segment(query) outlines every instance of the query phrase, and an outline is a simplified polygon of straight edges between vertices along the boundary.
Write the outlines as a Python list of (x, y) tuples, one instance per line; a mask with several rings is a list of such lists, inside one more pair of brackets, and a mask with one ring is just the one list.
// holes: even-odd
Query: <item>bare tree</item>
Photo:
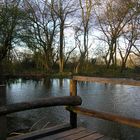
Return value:
[(29, 26), (27, 27), (26, 34), (24, 38), (24, 40), (28, 46), (28, 47), (34, 51), (38, 51), (43, 52), (44, 55), (44, 59), (41, 60), (44, 62), (44, 66), (47, 70), (49, 72), (51, 71), (53, 63), (54, 53), (54, 46), (56, 33), (58, 25), (57, 22), (57, 17), (56, 17), (52, 7), (53, 7), (53, 3), (51, 3), (47, 1), (42, 0), (40, 1), (30, 1), (24, 0), (24, 4), (26, 11), (27, 13), (28, 11), (28, 17), (30, 20), (31, 21)]
[(89, 45), (89, 32), (91, 25), (92, 15), (93, 1), (91, 0), (83, 0), (85, 1), (79, 0), (79, 14), (77, 18), (78, 19), (79, 19), (78, 25), (77, 23), (74, 28), (75, 34), (75, 45), (78, 49), (79, 48), (80, 55), (79, 58), (79, 62), (78, 60), (77, 65), (75, 69), (75, 72), (78, 73), (80, 68), (84, 65), (85, 60), (89, 61), (88, 60), (88, 50), (91, 45), (90, 43)]
[(83, 27), (83, 36), (84, 40), (83, 38), (84, 42), (84, 50), (85, 56), (87, 53), (87, 59), (88, 57), (88, 48), (89, 42), (88, 44), (89, 40), (89, 23), (91, 19), (92, 14), (93, 2), (92, 0), (84, 0), (84, 2), (81, 0), (79, 0), (79, 2), (81, 10), (81, 24)]
[(66, 19), (72, 15), (73, 15), (73, 14), (77, 9), (76, 10), (76, 5), (74, 0), (67, 0), (69, 1), (63, 0), (51, 0), (52, 3), (54, 3), (53, 7), (52, 7), (55, 13), (58, 18), (59, 26), (59, 32), (60, 30), (59, 37), (59, 72), (63, 72), (64, 70), (64, 30), (66, 26)]
[[(104, 34), (105, 38), (104, 40), (102, 37), (102, 40), (106, 42), (108, 44), (109, 48), (106, 56), (107, 60), (107, 67), (109, 68), (110, 65), (117, 65), (117, 44), (118, 40), (120, 37), (124, 32), (124, 30), (123, 30), (131, 20), (135, 14), (135, 12), (132, 14), (131, 15), (129, 14), (133, 9), (136, 6), (134, 2), (130, 0), (128, 3), (128, 1), (124, 1), (120, 0), (118, 1), (112, 0), (109, 0), (102, 2), (101, 5), (95, 8), (96, 9), (95, 11), (98, 22), (98, 24), (100, 28), (100, 32)], [(101, 9), (99, 12), (99, 8)]]
[[(140, 10), (139, 12), (138, 7), (140, 6), (138, 3), (137, 6), (132, 10), (136, 10), (137, 12), (134, 17), (133, 15), (132, 18), (130, 22), (128, 23), (127, 28), (124, 29), (124, 32), (123, 37), (125, 41), (125, 47), (124, 51), (123, 49), (120, 48), (122, 47), (118, 47), (122, 62), (121, 63), (121, 73), (126, 67), (126, 65), (129, 55), (132, 53), (138, 56), (138, 54), (140, 54), (140, 52), (138, 48), (137, 43), (140, 39), (140, 30), (139, 19), (140, 21), (139, 16), (139, 14)], [(130, 13), (128, 14), (132, 14), (135, 12), (133, 11)], [(137, 51), (138, 53), (136, 53)]]

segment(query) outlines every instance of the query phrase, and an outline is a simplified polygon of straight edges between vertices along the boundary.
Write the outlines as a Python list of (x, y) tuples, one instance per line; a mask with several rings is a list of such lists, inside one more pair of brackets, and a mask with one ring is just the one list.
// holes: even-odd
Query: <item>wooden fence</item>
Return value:
[[(73, 115), (75, 113), (71, 119), (71, 120), (75, 120), (74, 123), (76, 120), (75, 121), (77, 113), (78, 114), (82, 114), (85, 115), (102, 119), (111, 121), (116, 122), (127, 125), (134, 127), (140, 128), (140, 119), (136, 119), (125, 117), (118, 115), (110, 113), (104, 112), (88, 109), (81, 107), (67, 107), (66, 109), (70, 111)], [(103, 78), (91, 77), (75, 76), (70, 80), (70, 95), (73, 96), (77, 96), (77, 81), (95, 82), (103, 83), (120, 84), (127, 85), (140, 86), (140, 81), (131, 79), (117, 78)]]
[[(7, 132), (6, 125), (7, 127), (6, 122), (7, 124), (6, 120), (6, 116), (0, 116), (0, 140), (6, 139), (6, 134)], [(6, 103), (6, 86), (4, 85), (0, 85), (0, 106), (4, 106)]]
[(85, 115), (102, 119), (120, 123), (134, 127), (140, 128), (140, 119), (136, 119), (130, 118), (125, 117), (114, 114), (104, 112), (83, 108), (76, 105), (81, 105), (82, 101), (80, 97), (78, 96), (77, 95), (77, 81), (97, 82), (102, 83), (121, 84), (137, 86), (140, 86), (140, 81), (135, 80), (131, 79), (132, 80), (127, 79), (123, 79), (119, 78), (120, 79), (110, 78), (104, 78), (90, 77), (74, 76), (73, 79), (70, 80), (70, 96), (60, 97), (53, 97), (45, 99), (35, 100), (36, 101), (18, 103), (9, 105), (5, 105), (6, 94), (6, 90), (5, 86), (0, 86), (0, 96), (5, 98), (1, 98), (0, 106), (1, 104), (0, 111), (0, 140), (4, 140), (6, 136), (5, 134), (6, 132), (6, 125), (3, 125), (7, 123), (6, 122), (5, 116), (8, 114), (20, 111), (31, 109), (39, 108), (43, 107), (58, 106), (67, 106), (66, 109), (70, 111), (70, 123), (72, 128), (78, 127), (77, 126), (77, 114), (80, 114), (78, 113)]

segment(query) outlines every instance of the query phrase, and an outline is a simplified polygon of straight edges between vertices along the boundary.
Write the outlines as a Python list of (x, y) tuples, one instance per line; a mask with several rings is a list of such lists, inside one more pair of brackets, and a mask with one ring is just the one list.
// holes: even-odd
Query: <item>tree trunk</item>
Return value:
[(75, 69), (75, 73), (79, 73), (80, 63), (79, 61)]
[(113, 53), (111, 48), (110, 53), (109, 59), (107, 64), (107, 68), (109, 68), (111, 64), (111, 62), (113, 59)]
[(59, 55), (59, 71), (61, 74), (64, 70), (64, 64), (63, 51), (63, 47), (64, 33), (64, 22), (62, 18), (60, 26), (60, 42)]
[(126, 67), (126, 63), (123, 61), (122, 60), (121, 71), (120, 72), (122, 73)]

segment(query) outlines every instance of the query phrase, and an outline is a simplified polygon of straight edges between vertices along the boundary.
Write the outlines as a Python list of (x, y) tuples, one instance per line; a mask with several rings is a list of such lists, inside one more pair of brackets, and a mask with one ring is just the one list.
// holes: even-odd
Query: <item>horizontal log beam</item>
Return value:
[(41, 99), (33, 101), (19, 103), (11, 104), (5, 106), (1, 106), (0, 109), (0, 116), (16, 112), (21, 111), (32, 109), (40, 108), (44, 107), (59, 106), (63, 106), (68, 105), (72, 106), (81, 105), (82, 101), (80, 97), (78, 96), (74, 97), (70, 96), (66, 96), (62, 97), (50, 97), (45, 99)]
[(94, 82), (105, 83), (117, 84), (126, 85), (140, 86), (140, 80), (136, 80), (127, 78), (105, 78), (93, 77), (79, 76), (73, 76), (73, 80), (80, 81)]
[(116, 115), (109, 113), (101, 112), (97, 111), (84, 108), (80, 107), (66, 107), (67, 110), (72, 111), (76, 113), (77, 113), (89, 116), (98, 118), (111, 121), (116, 122), (127, 125), (134, 127), (140, 128), (140, 119), (136, 119), (124, 117), (122, 116)]
[(0, 85), (0, 89), (2, 87), (5, 87), (5, 85)]

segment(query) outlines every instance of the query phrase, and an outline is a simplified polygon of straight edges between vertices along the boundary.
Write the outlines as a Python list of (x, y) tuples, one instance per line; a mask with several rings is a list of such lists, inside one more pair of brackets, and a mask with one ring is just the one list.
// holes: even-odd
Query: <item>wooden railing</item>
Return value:
[[(121, 116), (114, 114), (104, 112), (88, 109), (81, 107), (67, 107), (65, 108), (71, 112), (71, 114), (76, 114), (74, 115), (70, 115), (72, 116), (71, 120), (76, 120), (76, 116), (77, 114), (81, 114), (85, 115), (102, 119), (111, 121), (116, 122), (127, 125), (134, 127), (140, 128), (140, 119), (135, 119)], [(70, 95), (76, 97), (77, 95), (77, 81), (81, 81), (94, 82), (105, 83), (118, 84), (131, 85), (136, 86), (140, 86), (140, 81), (136, 80), (120, 78), (103, 78), (91, 77), (75, 76), (70, 80)]]
[[(16, 103), (7, 105), (4, 105), (0, 107), (0, 118), (4, 119), (2, 120), (0, 120), (1, 121), (5, 120), (5, 115), (10, 114), (16, 112), (32, 109), (35, 109), (44, 107), (61, 106), (74, 106), (81, 105), (82, 101), (80, 97), (78, 96), (75, 97), (71, 96), (65, 96), (61, 97), (50, 97), (45, 99), (41, 99), (33, 101), (27, 102)], [(3, 128), (1, 128), (0, 131), (0, 136), (0, 140), (5, 140), (6, 138), (6, 133), (7, 133), (5, 129), (4, 131)], [(70, 118), (70, 124), (72, 124), (68, 127), (72, 128), (77, 126), (75, 120), (71, 120)], [(3, 125), (6, 130), (5, 125), (6, 125), (6, 124), (1, 122), (0, 126), (1, 125)], [(73, 114), (71, 113), (70, 113), (71, 115), (70, 116)], [(74, 115), (76, 114), (74, 113), (73, 113)], [(2, 133), (1, 133), (2, 131), (4, 132)], [(69, 128), (64, 128), (67, 129)], [(0, 93), (1, 95), (1, 91)]]
[(95, 77), (91, 77), (77, 76), (73, 76), (73, 79), (71, 80), (78, 81), (84, 81), (91, 82), (106, 83), (114, 84), (129, 85), (136, 86), (140, 86), (140, 80), (136, 80), (128, 78), (105, 78)]
[[(6, 121), (6, 117), (4, 116), (0, 116), (0, 140), (3, 140), (6, 136), (6, 130), (7, 128), (6, 127), (6, 123), (7, 123)], [(1, 106), (5, 105), (6, 101), (6, 86), (4, 85), (0, 85), (0, 106)]]
[[(88, 109), (76, 106), (81, 105), (82, 101), (80, 97), (78, 96), (77, 95), (77, 81), (82, 81), (95, 82), (104, 83), (119, 84), (132, 85), (136, 86), (140, 86), (140, 81), (134, 80), (122, 79), (106, 78), (88, 77), (74, 76), (73, 79), (70, 80), (70, 96), (60, 97), (52, 97), (44, 99), (37, 100), (35, 101), (18, 103), (2, 106), (0, 108), (0, 118), (8, 114), (20, 111), (45, 107), (58, 106), (67, 106), (66, 108), (69, 112), (70, 110), (70, 123), (72, 128), (78, 127), (77, 126), (77, 114), (80, 114), (78, 113), (85, 115), (102, 119), (116, 122), (139, 128), (140, 128), (140, 119), (137, 119), (129, 118), (113, 114), (99, 111), (93, 110)], [(0, 90), (0, 94), (7, 94), (3, 91), (6, 89), (4, 88), (3, 88), (4, 90)]]
[(65, 96), (61, 97), (51, 97), (44, 99), (40, 99), (32, 101), (26, 102), (16, 103), (3, 106), (0, 107), (0, 116), (6, 115), (11, 113), (27, 110), (31, 109), (35, 109), (45, 107), (60, 106), (74, 106), (81, 105), (82, 101), (80, 97), (78, 96), (74, 97), (70, 96)]

